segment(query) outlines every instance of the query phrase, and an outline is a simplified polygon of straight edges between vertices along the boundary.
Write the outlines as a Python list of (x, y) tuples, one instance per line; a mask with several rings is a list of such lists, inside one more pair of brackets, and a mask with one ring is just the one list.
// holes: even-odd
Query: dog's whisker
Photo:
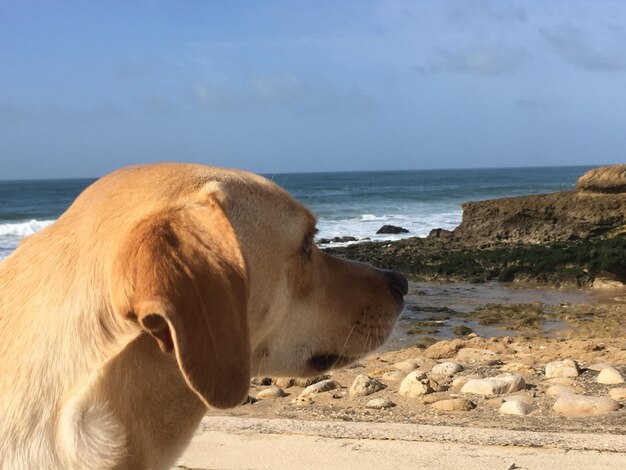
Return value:
[(265, 361), (267, 357), (267, 349), (264, 349), (263, 354), (259, 363), (259, 365), (256, 376), (260, 376), (262, 370), (265, 363)]
[(333, 369), (339, 363), (346, 348), (349, 340), (356, 327), (356, 323), (355, 323), (350, 330), (337, 357), (337, 358), (333, 365)]
[(366, 340), (364, 341), (361, 353), (359, 356), (364, 356), (368, 350), (369, 343), (371, 331), (371, 327), (368, 326), (367, 334), (366, 336)]

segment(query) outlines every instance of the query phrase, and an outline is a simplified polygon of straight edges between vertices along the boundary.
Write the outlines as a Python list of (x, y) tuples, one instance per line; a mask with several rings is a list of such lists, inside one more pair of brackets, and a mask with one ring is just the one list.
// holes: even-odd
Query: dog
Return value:
[(241, 171), (181, 163), (130, 166), (107, 175), (89, 186), (54, 224), (21, 242), (19, 247), (0, 264), (0, 469), (169, 469), (187, 445), (208, 407), (225, 408), (239, 406), (247, 396), (251, 375), (313, 376), (335, 367), (343, 367), (382, 345), (392, 330), (402, 309), (408, 286), (404, 276), (331, 256), (315, 247), (315, 217), (285, 191), (263, 177)]

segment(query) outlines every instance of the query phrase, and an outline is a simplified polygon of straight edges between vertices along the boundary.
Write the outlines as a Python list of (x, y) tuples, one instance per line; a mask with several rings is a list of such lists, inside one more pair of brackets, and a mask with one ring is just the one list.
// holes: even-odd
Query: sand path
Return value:
[(316, 469), (323, 468), (352, 469), (447, 469), (451, 468), (508, 470), (513, 469), (599, 469), (626, 468), (626, 436), (609, 434), (553, 433), (390, 423), (335, 422), (223, 417), (207, 417), (176, 468), (185, 469)]

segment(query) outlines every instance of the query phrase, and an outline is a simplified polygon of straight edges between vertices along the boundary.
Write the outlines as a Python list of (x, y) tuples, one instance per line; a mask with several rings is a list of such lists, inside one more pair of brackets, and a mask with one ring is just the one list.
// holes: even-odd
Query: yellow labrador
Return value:
[(250, 173), (188, 164), (174, 163), (128, 167), (106, 176), (86, 189), (56, 223), (22, 242), (18, 249), (0, 264), (0, 469), (153, 469), (170, 467), (185, 447), (208, 406), (223, 408), (238, 406), (247, 395), (251, 375), (311, 375), (349, 363), (381, 345), (389, 335), (402, 308), (408, 284), (402, 276), (326, 255), (314, 246), (315, 220), (311, 213), (275, 184)]

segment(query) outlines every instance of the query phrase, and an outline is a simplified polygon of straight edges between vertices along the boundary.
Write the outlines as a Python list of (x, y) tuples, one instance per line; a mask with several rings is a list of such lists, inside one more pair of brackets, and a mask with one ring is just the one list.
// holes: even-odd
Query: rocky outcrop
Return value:
[(589, 171), (579, 178), (576, 184), (577, 191), (587, 192), (606, 193), (626, 193), (626, 163), (620, 165), (616, 165), (600, 167)]
[(516, 197), (466, 203), (462, 205), (463, 211), (462, 223), (453, 231), (454, 237), (467, 241), (472, 240), (479, 244), (498, 243), (519, 243), (532, 244), (586, 239), (603, 234), (626, 224), (626, 194), (598, 194), (575, 192), (561, 192), (551, 194)]
[(399, 271), (421, 280), (444, 280), (480, 282), (495, 278), (501, 281), (535, 281), (545, 283), (618, 287), (626, 283), (626, 192), (619, 192), (626, 164), (592, 170), (579, 179), (579, 191), (572, 191), (471, 202), (462, 205), (463, 211), (462, 223), (454, 230), (435, 229), (425, 238), (412, 237), (390, 243), (359, 243), (344, 247), (327, 249), (329, 253), (360, 261), (367, 262), (379, 267)]
[[(478, 244), (501, 243), (517, 243), (532, 244), (578, 240), (601, 235), (626, 224), (626, 165), (615, 165), (591, 170), (580, 177), (577, 183), (578, 192), (571, 191), (548, 194), (515, 197), (464, 203), (462, 223), (450, 234), (455, 238), (467, 241), (472, 240)], [(430, 238), (444, 238), (446, 233), (431, 233)]]

